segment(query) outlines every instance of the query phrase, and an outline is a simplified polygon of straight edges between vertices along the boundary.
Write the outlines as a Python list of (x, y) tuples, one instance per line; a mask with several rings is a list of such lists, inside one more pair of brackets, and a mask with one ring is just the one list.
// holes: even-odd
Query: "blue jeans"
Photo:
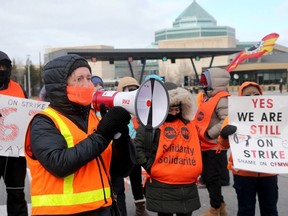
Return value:
[(255, 216), (256, 194), (258, 196), (260, 211), (261, 216), (278, 216), (277, 206), (278, 198), (278, 176), (256, 177), (250, 177), (235, 175), (233, 175), (234, 179), (234, 183), (233, 187), (234, 187), (237, 195), (238, 205), (238, 211), (237, 216)]

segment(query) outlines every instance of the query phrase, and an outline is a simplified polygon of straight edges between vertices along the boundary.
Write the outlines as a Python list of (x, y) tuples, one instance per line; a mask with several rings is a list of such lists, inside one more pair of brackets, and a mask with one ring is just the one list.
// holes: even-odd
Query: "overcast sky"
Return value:
[[(167, 28), (172, 28), (172, 23), (194, 0), (7, 0), (9, 1), (0, 0), (1, 4), (1, 9), (0, 18), (1, 22), (0, 41), (0, 49), (16, 60), (16, 62), (25, 62), (29, 54), (33, 64), (38, 64), (40, 57), (43, 64), (43, 55), (46, 48), (69, 46), (102, 45), (109, 45), (118, 48), (147, 48), (154, 40), (154, 35), (155, 31)], [(240, 41), (253, 41), (258, 42), (266, 35), (273, 32), (277, 32), (280, 36), (276, 43), (283, 45), (288, 47), (288, 0), (240, 0), (236, 1), (222, 0), (196, 0), (198, 4), (217, 20), (217, 25), (222, 26), (229, 26), (236, 29), (236, 38)]]

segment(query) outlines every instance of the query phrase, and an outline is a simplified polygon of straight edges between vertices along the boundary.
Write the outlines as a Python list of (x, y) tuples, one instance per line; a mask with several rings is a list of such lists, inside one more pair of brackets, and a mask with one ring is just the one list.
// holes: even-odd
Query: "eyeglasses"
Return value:
[(68, 82), (68, 85), (77, 85), (81, 86), (86, 85), (89, 83), (89, 85), (91, 84), (93, 85), (91, 80), (91, 76), (90, 74), (88, 75), (83, 75), (75, 76), (77, 75), (72, 75)]
[(87, 81), (91, 81), (91, 75), (83, 76), (85, 75), (79, 75), (81, 76), (76, 76), (76, 80), (77, 82), (81, 82), (85, 81), (86, 78)]

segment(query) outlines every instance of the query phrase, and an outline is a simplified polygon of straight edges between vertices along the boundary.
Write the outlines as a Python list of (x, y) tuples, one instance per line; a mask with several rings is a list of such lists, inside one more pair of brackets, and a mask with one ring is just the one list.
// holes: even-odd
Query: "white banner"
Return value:
[(15, 157), (24, 156), (24, 146), (26, 131), (28, 124), (33, 116), (41, 110), (46, 108), (49, 104), (48, 102), (44, 102), (40, 101), (25, 99), (3, 95), (0, 95), (0, 155), (5, 156), (10, 156)]
[(288, 173), (288, 96), (255, 96), (239, 97), (233, 96), (229, 98), (229, 124), (237, 126), (237, 132), (233, 135), (229, 136), (229, 140), (233, 157), (234, 168), (244, 170), (259, 172), (280, 174), (281, 173)]

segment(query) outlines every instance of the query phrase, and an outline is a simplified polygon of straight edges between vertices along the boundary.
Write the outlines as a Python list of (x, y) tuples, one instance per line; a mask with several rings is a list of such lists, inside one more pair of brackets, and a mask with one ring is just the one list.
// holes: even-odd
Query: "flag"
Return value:
[(240, 63), (249, 58), (258, 58), (262, 56), (262, 55), (266, 55), (272, 51), (275, 45), (275, 41), (278, 39), (279, 35), (280, 34), (275, 33), (271, 33), (271, 34), (266, 35), (260, 42), (245, 50), (240, 52), (229, 65), (226, 69), (229, 72), (233, 71)]

